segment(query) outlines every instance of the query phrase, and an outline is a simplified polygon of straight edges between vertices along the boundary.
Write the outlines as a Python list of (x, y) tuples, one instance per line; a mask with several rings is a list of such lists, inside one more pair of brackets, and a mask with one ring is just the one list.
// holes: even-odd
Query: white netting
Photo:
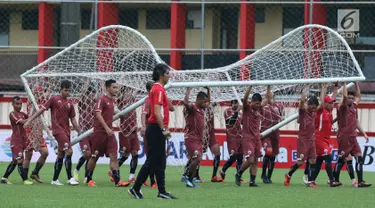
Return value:
[[(317, 25), (307, 25), (294, 30), (245, 58), (231, 65), (214, 69), (179, 71), (172, 69), (168, 93), (169, 99), (179, 101), (183, 100), (185, 93), (184, 84), (193, 87), (202, 86), (203, 82), (208, 86), (216, 86), (226, 83), (222, 87), (211, 87), (211, 102), (220, 102), (243, 98), (246, 85), (254, 85), (252, 92), (265, 93), (265, 84), (273, 85), (272, 89), (277, 101), (284, 109), (295, 106), (294, 98), (299, 97), (302, 90), (303, 82), (310, 83), (363, 80), (364, 78), (350, 49), (343, 38), (331, 29)], [(86, 112), (79, 103), (83, 100), (89, 105), (95, 104), (95, 97), (102, 95), (104, 91), (103, 82), (108, 79), (115, 79), (123, 90), (119, 94), (119, 102), (122, 110), (148, 95), (144, 85), (151, 77), (151, 72), (155, 65), (161, 61), (155, 50), (145, 37), (138, 32), (125, 26), (108, 26), (92, 33), (46, 61), (22, 75), (29, 89), (41, 88), (46, 89), (50, 88), (53, 95), (58, 94), (61, 81), (66, 79), (72, 81), (71, 98), (79, 114), (86, 123), (92, 122), (93, 114)], [(176, 108), (176, 112), (171, 115), (171, 127), (178, 128), (184, 128), (182, 108)], [(134, 116), (125, 115), (126, 125), (119, 125), (122, 130), (133, 128)], [(215, 124), (215, 128), (224, 128), (224, 122), (220, 111)], [(195, 100), (196, 93), (203, 88), (192, 88), (190, 100)], [(140, 107), (135, 109), (138, 126), (140, 122)], [(28, 93), (31, 99), (36, 99), (36, 94), (31, 89)], [(96, 92), (89, 95), (86, 91), (88, 85)], [(47, 122), (50, 123), (50, 117), (46, 114)], [(281, 121), (285, 116), (280, 116)], [(47, 99), (47, 95), (41, 95)], [(34, 105), (38, 102), (33, 100)]]

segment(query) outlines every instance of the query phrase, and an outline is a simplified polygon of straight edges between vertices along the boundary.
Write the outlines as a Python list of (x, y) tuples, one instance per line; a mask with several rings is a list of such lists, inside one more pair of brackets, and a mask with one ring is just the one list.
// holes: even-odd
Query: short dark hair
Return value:
[(254, 93), (251, 99), (252, 102), (257, 102), (257, 101), (261, 102), (262, 100), (262, 96), (258, 93)]
[(149, 91), (150, 91), (154, 83), (155, 82), (151, 80), (147, 82), (146, 85), (146, 90)]
[(105, 87), (107, 88), (111, 86), (112, 84), (116, 83), (116, 81), (112, 79), (108, 79), (110, 80), (106, 80), (105, 83)]
[(70, 89), (71, 87), (71, 82), (68, 80), (63, 80), (60, 85), (60, 88), (63, 89)]
[(159, 81), (160, 77), (165, 75), (164, 74), (169, 70), (169, 69), (168, 65), (167, 65), (163, 63), (160, 63), (158, 64), (154, 67), (152, 76), (152, 80), (156, 82), (157, 81)]
[(356, 94), (354, 91), (350, 91), (349, 90), (348, 95), (351, 95), (355, 97), (355, 93)]
[(319, 102), (318, 98), (314, 95), (315, 96), (312, 96), (308, 99), (307, 104), (310, 105), (314, 105), (319, 106)]
[(196, 98), (199, 99), (203, 99), (208, 98), (208, 96), (205, 92), (202, 91), (198, 92), (198, 93)]
[(12, 97), (12, 103), (16, 103), (14, 102), (17, 101), (21, 99), (19, 96), (16, 96)]
[(233, 99), (232, 101), (231, 99), (231, 105), (238, 103), (238, 100), (237, 99)]
[(94, 93), (96, 93), (95, 87), (94, 89), (92, 86), (89, 86), (87, 89), (87, 94)]

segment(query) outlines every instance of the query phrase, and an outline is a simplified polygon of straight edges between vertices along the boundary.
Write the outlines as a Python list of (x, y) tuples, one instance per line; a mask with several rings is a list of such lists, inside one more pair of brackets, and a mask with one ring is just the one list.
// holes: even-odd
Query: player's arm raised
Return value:
[(306, 101), (307, 97), (308, 86), (305, 86), (303, 89), (302, 94), (300, 99), (299, 108), (300, 109), (305, 109), (306, 105)]
[(322, 83), (321, 85), (320, 94), (320, 103), (318, 107), (318, 109), (322, 108), (324, 105), (324, 98), (326, 94), (327, 90), (327, 85), (326, 83)]
[(343, 83), (342, 94), (342, 100), (340, 106), (340, 107), (343, 106), (347, 106), (348, 102), (348, 93), (346, 85), (346, 82)]
[(249, 86), (246, 91), (244, 95), (243, 105), (243, 109), (247, 108), (248, 106), (248, 100), (252, 87), (253, 86)]
[(357, 104), (359, 104), (361, 97), (361, 93), (358, 82), (355, 82), (356, 92), (355, 98), (354, 102)]
[(185, 96), (183, 101), (184, 105), (189, 112), (193, 110), (189, 101), (190, 91), (191, 93), (191, 88), (187, 87), (189, 88), (186, 88), (186, 91)]
[(271, 87), (269, 84), (266, 88), (266, 92), (263, 100), (262, 101), (262, 106), (264, 106), (268, 104), (272, 104), (273, 101), (272, 96)]
[(335, 102), (338, 94), (338, 88), (339, 90), (338, 86), (338, 82), (336, 82), (333, 89), (332, 96), (331, 97), (334, 102)]

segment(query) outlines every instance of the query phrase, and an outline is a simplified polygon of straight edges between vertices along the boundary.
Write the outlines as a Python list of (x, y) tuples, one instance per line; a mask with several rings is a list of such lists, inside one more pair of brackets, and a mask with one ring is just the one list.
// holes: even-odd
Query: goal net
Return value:
[[(213, 110), (214, 125), (205, 125), (205, 133), (212, 129), (225, 129), (223, 114), (228, 102), (236, 98), (240, 103), (248, 86), (252, 86), (252, 93), (257, 92), (264, 96), (267, 85), (271, 85), (275, 103), (282, 107), (284, 113), (277, 115), (280, 122), (284, 121), (292, 114), (296, 112), (295, 106), (304, 86), (309, 85), (311, 90), (318, 90), (319, 83), (360, 81), (365, 79), (357, 62), (350, 48), (343, 38), (336, 32), (328, 27), (317, 25), (306, 25), (296, 29), (281, 37), (243, 59), (230, 65), (213, 69), (181, 70), (175, 70), (171, 68), (169, 83), (166, 87), (169, 98), (177, 103), (181, 103), (184, 98), (186, 87), (193, 87), (190, 96), (190, 101), (194, 102), (198, 91), (205, 91), (203, 87), (211, 87), (211, 101), (219, 104)], [(121, 109), (121, 113), (115, 116), (115, 126), (125, 136), (135, 129), (138, 131), (141, 126), (142, 105), (147, 95), (145, 87), (146, 82), (151, 79), (152, 70), (156, 64), (162, 62), (152, 45), (145, 37), (136, 30), (123, 26), (108, 26), (100, 29), (87, 36), (25, 73), (21, 76), (30, 99), (34, 107), (38, 108), (38, 96), (46, 100), (53, 95), (59, 94), (59, 86), (62, 80), (68, 80), (72, 81), (71, 97), (77, 112), (81, 127), (86, 126), (84, 133), (73, 140), (73, 145), (85, 138), (92, 133), (91, 125), (93, 119), (92, 106), (98, 96), (102, 95), (105, 91), (103, 84), (105, 80), (110, 79), (116, 80), (121, 89), (117, 99)], [(171, 121), (170, 128), (183, 133), (186, 122), (182, 112), (183, 106), (176, 103), (175, 112), (171, 113)], [(173, 158), (178, 159), (180, 165), (186, 163), (186, 158), (177, 153)], [(43, 120), (49, 127), (51, 119), (49, 113), (45, 113)], [(183, 148), (175, 146), (177, 152), (184, 154)], [(37, 94), (33, 89), (42, 88), (41, 95)], [(181, 145), (180, 141), (175, 141), (175, 144)], [(49, 128), (44, 127), (45, 131), (49, 132)], [(117, 121), (121, 117), (122, 122)], [(265, 116), (263, 119), (270, 119)]]

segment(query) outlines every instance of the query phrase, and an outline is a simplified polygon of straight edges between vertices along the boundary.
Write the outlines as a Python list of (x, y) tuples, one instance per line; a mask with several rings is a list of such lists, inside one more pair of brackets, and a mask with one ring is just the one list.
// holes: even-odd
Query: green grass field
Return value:
[[(352, 188), (347, 172), (343, 171), (341, 176), (344, 186), (336, 188), (331, 188), (326, 184), (327, 178), (325, 171), (322, 172), (317, 183), (320, 188), (316, 189), (307, 188), (302, 182), (303, 170), (297, 171), (293, 177), (290, 187), (283, 187), (283, 176), (287, 170), (276, 170), (273, 179), (273, 184), (267, 185), (262, 183), (258, 174), (257, 182), (261, 186), (258, 188), (249, 188), (246, 184), (238, 188), (234, 182), (234, 167), (227, 171), (226, 183), (209, 183), (212, 167), (201, 167), (201, 177), (206, 180), (203, 184), (198, 184), (201, 188), (189, 189), (180, 181), (180, 169), (175, 167), (167, 167), (167, 190), (177, 196), (179, 200), (160, 200), (156, 199), (157, 191), (148, 187), (143, 187), (142, 191), (146, 199), (136, 200), (130, 197), (127, 192), (128, 188), (117, 188), (109, 180), (107, 175), (108, 165), (98, 165), (94, 175), (94, 180), (98, 187), (92, 188), (85, 186), (80, 179), (81, 186), (73, 187), (66, 185), (59, 187), (50, 185), (53, 169), (53, 164), (46, 164), (41, 171), (40, 176), (45, 182), (44, 184), (36, 184), (29, 186), (23, 185), (16, 169), (9, 178), (12, 185), (0, 184), (1, 207), (98, 207), (144, 207), (221, 207), (260, 207), (264, 208), (291, 207), (318, 207), (341, 208), (346, 207), (367, 208), (374, 205), (374, 187), (364, 189)], [(121, 173), (123, 180), (128, 178), (129, 166), (122, 166)], [(374, 183), (375, 173), (365, 173), (364, 178)], [(7, 167), (7, 163), (0, 163), (0, 171), (1, 177)], [(66, 178), (65, 168), (61, 173), (60, 181), (66, 183)], [(249, 173), (245, 173), (243, 177), (248, 182)], [(81, 169), (81, 176), (85, 171)], [(31, 164), (32, 169), (36, 164)]]

